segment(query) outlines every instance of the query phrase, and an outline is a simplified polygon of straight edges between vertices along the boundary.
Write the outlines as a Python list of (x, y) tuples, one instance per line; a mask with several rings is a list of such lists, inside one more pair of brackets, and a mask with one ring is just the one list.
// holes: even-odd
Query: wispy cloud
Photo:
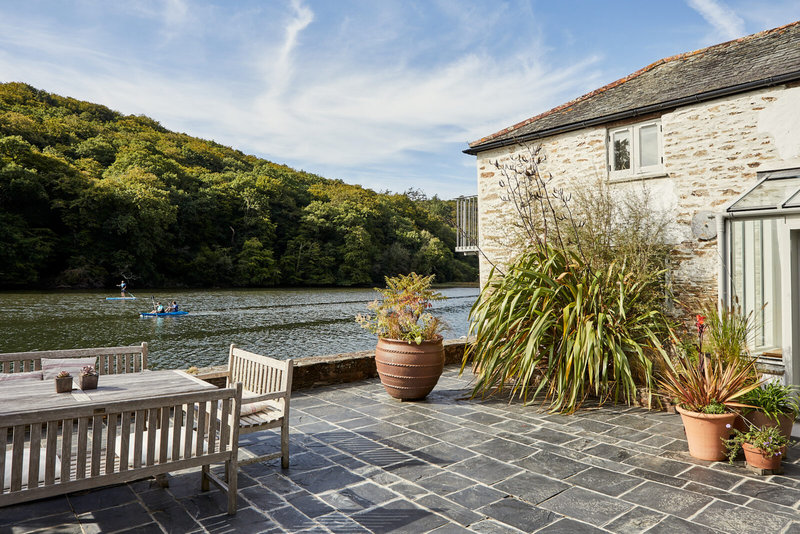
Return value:
[(738, 38), (746, 34), (744, 20), (732, 9), (719, 0), (687, 0), (688, 5), (702, 16), (712, 27), (713, 31), (707, 38), (708, 43), (730, 40)]

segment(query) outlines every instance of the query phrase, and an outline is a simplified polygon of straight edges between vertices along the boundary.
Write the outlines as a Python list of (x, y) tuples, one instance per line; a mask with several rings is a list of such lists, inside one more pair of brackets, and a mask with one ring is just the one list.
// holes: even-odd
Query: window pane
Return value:
[(615, 132), (612, 137), (613, 146), (612, 163), (612, 170), (617, 171), (630, 169), (631, 162), (630, 159), (630, 132), (626, 130), (624, 131)]
[(639, 150), (640, 166), (645, 167), (659, 165), (658, 142), (658, 126), (654, 124), (639, 128)]

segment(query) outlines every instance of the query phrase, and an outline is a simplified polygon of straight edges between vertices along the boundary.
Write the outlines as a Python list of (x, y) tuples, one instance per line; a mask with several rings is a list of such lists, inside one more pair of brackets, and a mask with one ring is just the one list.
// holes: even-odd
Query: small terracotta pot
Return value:
[(72, 391), (73, 381), (73, 377), (69, 376), (70, 377), (55, 378), (55, 388), (57, 393), (63, 393)]
[(79, 386), (81, 390), (87, 390), (96, 389), (98, 384), (99, 375), (79, 375)]
[(780, 415), (777, 422), (773, 419), (769, 418), (765, 413), (757, 410), (744, 415), (752, 424), (758, 428), (771, 427), (780, 427), (781, 434), (788, 439), (790, 440), (793, 423), (793, 418), (789, 415)]
[(424, 341), (419, 345), (400, 340), (379, 338), (375, 353), (376, 366), (381, 381), (389, 396), (403, 400), (419, 400), (425, 398), (434, 388), (443, 370), (444, 362), (444, 352), (442, 340), (432, 341)]
[(685, 429), (690, 455), (701, 460), (714, 461), (719, 461), (726, 458), (726, 448), (723, 441), (729, 438), (733, 430), (733, 425), (737, 416), (737, 413), (713, 414), (707, 414), (686, 410), (677, 405), (676, 410), (680, 413)]
[(779, 455), (774, 455), (768, 456), (764, 454), (763, 450), (755, 447), (748, 443), (743, 443), (742, 446), (747, 464), (757, 469), (774, 470), (779, 470), (786, 451), (786, 447), (782, 448)]

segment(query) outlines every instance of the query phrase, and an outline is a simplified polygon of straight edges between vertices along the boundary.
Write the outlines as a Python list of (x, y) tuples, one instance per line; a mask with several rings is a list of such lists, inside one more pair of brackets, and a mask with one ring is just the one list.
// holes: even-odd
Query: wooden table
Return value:
[(54, 380), (30, 381), (14, 381), (0, 382), (0, 414), (6, 415), (29, 412), (45, 409), (78, 406), (84, 406), (88, 403), (100, 405), (115, 401), (122, 401), (217, 389), (214, 385), (179, 370), (145, 371), (141, 372), (100, 376), (97, 389), (82, 391), (74, 384), (72, 393), (56, 393)]

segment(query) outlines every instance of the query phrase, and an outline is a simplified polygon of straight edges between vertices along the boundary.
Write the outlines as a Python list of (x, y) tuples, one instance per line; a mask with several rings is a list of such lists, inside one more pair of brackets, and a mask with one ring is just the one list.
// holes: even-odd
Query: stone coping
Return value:
[[(295, 359), (293, 375), (293, 391), (329, 385), (354, 382), (377, 376), (374, 350), (300, 358)], [(445, 365), (461, 364), (467, 340), (466, 338), (444, 340), (445, 358)], [(197, 377), (224, 388), (227, 371), (227, 365), (199, 368)]]

